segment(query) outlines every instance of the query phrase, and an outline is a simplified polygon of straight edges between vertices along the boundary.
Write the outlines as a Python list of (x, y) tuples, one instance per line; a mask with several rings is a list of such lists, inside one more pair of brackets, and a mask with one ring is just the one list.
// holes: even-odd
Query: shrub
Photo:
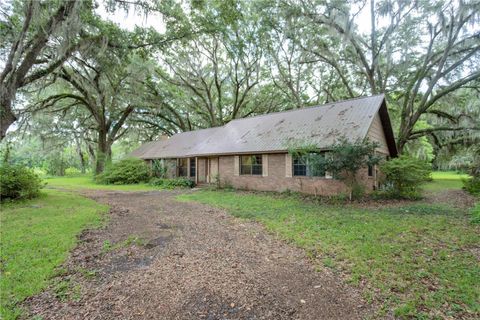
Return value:
[(44, 169), (36, 167), (32, 169), (35, 174), (40, 177), (44, 177), (43, 178), (47, 176), (47, 172)]
[(66, 169), (65, 170), (65, 175), (68, 176), (73, 176), (81, 174), (81, 171), (78, 169), (74, 167), (70, 167)]
[(178, 187), (185, 188), (193, 188), (195, 185), (194, 181), (191, 180), (186, 178), (177, 178), (173, 179), (159, 178), (153, 178), (150, 182), (149, 184), (153, 186), (157, 186), (168, 189), (173, 189)]
[(470, 178), (461, 180), (463, 181), (463, 189), (470, 193), (474, 195), (480, 195), (480, 177), (472, 177)]
[(43, 186), (42, 182), (39, 176), (29, 169), (20, 165), (16, 165), (2, 164), (0, 168), (0, 196), (2, 201), (9, 199), (13, 200), (18, 199), (30, 199), (36, 197), (40, 194), (40, 190)]
[(143, 160), (135, 158), (128, 158), (119, 161), (115, 163), (108, 166), (102, 174), (97, 175), (96, 181), (100, 183), (111, 184), (133, 184), (142, 182), (146, 182), (150, 177), (150, 170), (147, 164)]
[(421, 193), (420, 185), (423, 183), (431, 180), (430, 176), (431, 172), (431, 165), (421, 160), (402, 155), (403, 156), (387, 161), (380, 166), (381, 171), (385, 174), (386, 181), (384, 186), (387, 192), (391, 194), (394, 197), (398, 198), (415, 199), (420, 197)]

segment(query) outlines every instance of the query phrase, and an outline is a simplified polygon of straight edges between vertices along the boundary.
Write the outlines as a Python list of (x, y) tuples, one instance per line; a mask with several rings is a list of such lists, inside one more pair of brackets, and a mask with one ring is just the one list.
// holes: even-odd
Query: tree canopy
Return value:
[[(178, 132), (223, 125), (233, 119), (288, 109), (305, 107), (348, 98), (385, 93), (400, 152), (436, 162), (436, 166), (450, 166), (455, 161), (472, 162), (480, 135), (480, 2), (471, 0), (457, 1), (404, 1), (376, 0), (327, 2), (320, 0), (247, 0), (89, 1), (20, 1), (10, 0), (0, 5), (0, 51), (3, 57), (0, 64), (1, 138), (15, 144), (40, 144), (49, 152), (72, 150), (78, 159), (72, 162), (81, 171), (93, 166), (95, 172), (100, 173), (116, 148), (120, 153), (140, 143)], [(103, 16), (99, 6), (108, 12), (124, 11), (131, 17), (140, 14), (146, 19), (161, 19), (161, 28), (139, 27), (127, 29)]]

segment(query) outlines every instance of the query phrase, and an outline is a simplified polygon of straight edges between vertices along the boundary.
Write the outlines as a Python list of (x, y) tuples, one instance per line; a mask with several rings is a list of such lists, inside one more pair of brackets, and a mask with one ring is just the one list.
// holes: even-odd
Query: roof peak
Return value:
[[(345, 99), (327, 103), (319, 105), (308, 106), (300, 108), (274, 112), (266, 113), (248, 117), (232, 119), (229, 123), (234, 121), (238, 121), (255, 118), (273, 115), (274, 114), (280, 114), (292, 112), (299, 111), (307, 109), (311, 109), (324, 107), (332, 105), (339, 103), (341, 103), (358, 100), (378, 97), (382, 96), (382, 97), (386, 96), (382, 93), (383, 94), (379, 94), (370, 96), (361, 96), (353, 98)], [(228, 123), (222, 126), (223, 127), (229, 124)]]
[(248, 117), (240, 118), (233, 119), (226, 123), (220, 126), (214, 127), (197, 129), (176, 133), (174, 135), (184, 134), (189, 133), (201, 131), (221, 128), (226, 127), (229, 123), (234, 122), (240, 121), (248, 119), (252, 119), (261, 117), (270, 116), (274, 114), (280, 114), (303, 110), (307, 109), (311, 109), (324, 107), (340, 103), (358, 100), (364, 99), (368, 99), (382, 96), (382, 97), (386, 96), (382, 93), (383, 94), (379, 94), (370, 96), (361, 96), (353, 98), (340, 100), (319, 105), (309, 106), (304, 107), (295, 109), (291, 109), (282, 111), (272, 112)]

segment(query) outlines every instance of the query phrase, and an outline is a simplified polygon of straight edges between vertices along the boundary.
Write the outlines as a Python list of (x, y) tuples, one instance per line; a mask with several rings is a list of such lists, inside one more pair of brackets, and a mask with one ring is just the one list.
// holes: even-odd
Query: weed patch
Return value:
[(312, 203), (293, 198), (221, 191), (199, 191), (194, 193), (177, 196), (180, 201), (196, 201), (226, 209), (234, 216), (259, 221), (271, 232), (307, 250), (321, 268), (327, 267), (347, 275), (347, 281), (354, 285), (362, 286), (366, 300), (381, 302), (378, 317), (392, 309), (398, 318), (430, 318), (433, 313), (440, 318), (475, 318), (480, 316), (480, 307), (478, 303), (480, 270), (477, 258), (468, 248), (477, 246), (480, 241), (480, 228), (470, 222), (469, 215), (446, 206), (425, 203), (411, 204), (401, 207), (370, 210), (361, 208)]

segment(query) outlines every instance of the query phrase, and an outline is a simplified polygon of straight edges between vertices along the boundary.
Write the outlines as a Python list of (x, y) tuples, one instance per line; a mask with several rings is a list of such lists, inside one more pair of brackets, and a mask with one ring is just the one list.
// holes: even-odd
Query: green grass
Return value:
[(480, 201), (475, 204), (475, 205), (471, 210), (471, 222), (475, 224), (480, 224)]
[(432, 173), (433, 181), (430, 182), (424, 185), (424, 189), (430, 191), (454, 190), (455, 189), (460, 190), (463, 186), (462, 179), (468, 178), (468, 174), (460, 174), (456, 172), (451, 171), (443, 172), (438, 171)]
[(92, 200), (66, 192), (51, 190), (45, 190), (40, 198), (23, 202), (2, 204), (0, 216), (1, 227), (0, 256), (0, 269), (1, 273), (0, 286), (0, 319), (15, 319), (21, 312), (17, 305), (22, 300), (38, 292), (47, 285), (48, 281), (55, 272), (55, 267), (61, 264), (66, 258), (69, 251), (76, 245), (76, 237), (85, 227), (97, 226), (102, 223), (102, 214), (108, 211), (108, 206), (99, 204)]
[(253, 194), (242, 194), (224, 191), (199, 191), (192, 194), (178, 196), (179, 201), (197, 201), (226, 209), (236, 216), (260, 221), (271, 232), (307, 250), (320, 269), (327, 267), (347, 275), (349, 282), (362, 288), (367, 299), (382, 302), (378, 317), (392, 309), (397, 317), (433, 318), (436, 313), (439, 317), (475, 317), (480, 315), (480, 265), (473, 252), (478, 249), (480, 242), (480, 226), (470, 223), (470, 215), (443, 205), (431, 205), (420, 203), (399, 208), (369, 210), (346, 206), (317, 205), (289, 197)]
[(96, 184), (91, 176), (87, 175), (82, 176), (66, 177), (55, 177), (44, 179), (47, 183), (47, 187), (51, 187), (74, 190), (86, 189), (97, 190), (107, 190), (130, 191), (144, 191), (159, 190), (159, 187), (151, 186), (145, 183), (141, 184), (123, 185), (108, 185)]

